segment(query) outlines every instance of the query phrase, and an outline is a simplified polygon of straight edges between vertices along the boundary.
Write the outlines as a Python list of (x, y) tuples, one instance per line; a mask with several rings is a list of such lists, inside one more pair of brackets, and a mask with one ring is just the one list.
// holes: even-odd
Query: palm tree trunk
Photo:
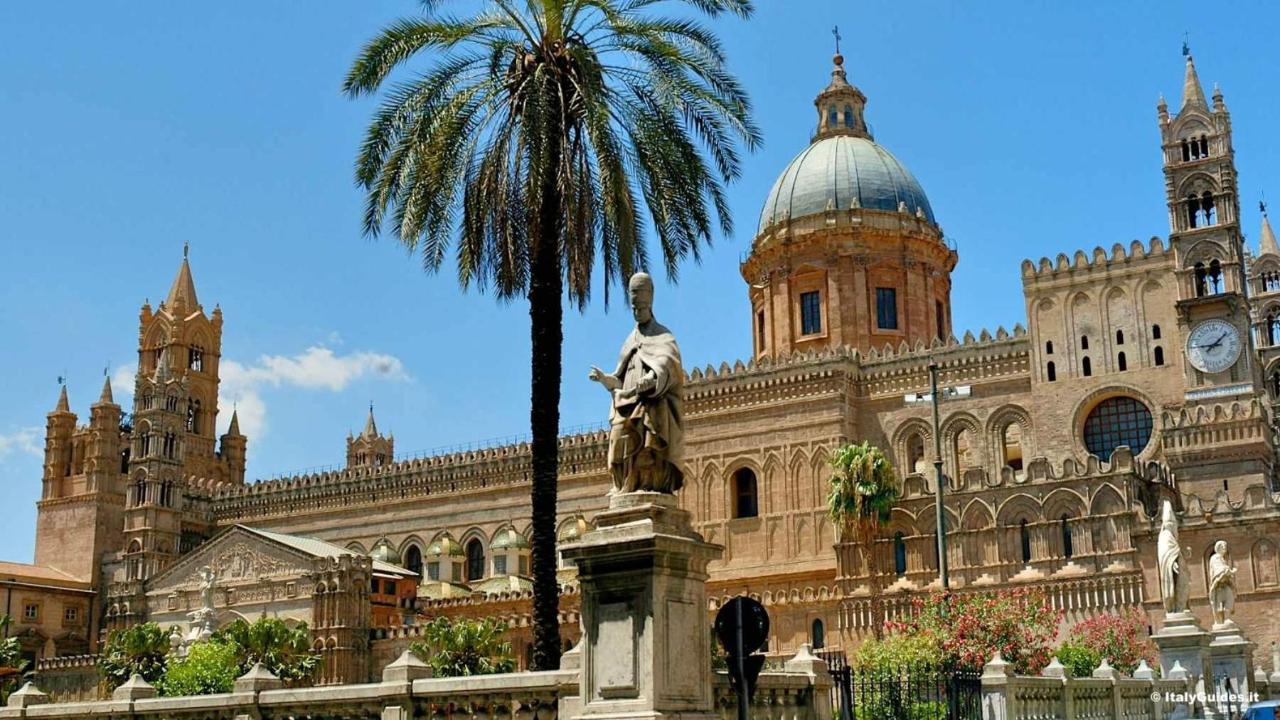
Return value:
[(557, 567), (555, 528), (557, 508), (559, 403), (561, 390), (562, 356), (563, 277), (560, 252), (561, 206), (557, 185), (558, 163), (553, 161), (549, 179), (544, 181), (532, 251), (529, 297), (531, 325), (531, 365), (532, 497), (531, 508), (532, 522), (531, 553), (533, 581), (533, 640), (531, 664), (534, 671), (559, 669), (561, 650), (559, 627)]

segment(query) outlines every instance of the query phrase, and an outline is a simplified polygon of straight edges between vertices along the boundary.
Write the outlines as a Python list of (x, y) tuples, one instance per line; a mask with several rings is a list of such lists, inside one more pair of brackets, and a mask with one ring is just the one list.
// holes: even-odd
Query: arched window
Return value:
[(1209, 226), (1217, 224), (1217, 217), (1214, 199), (1211, 193), (1207, 191), (1201, 197), (1202, 214), (1204, 219), (1204, 225)]
[(466, 580), (469, 582), (477, 581), (483, 578), (485, 574), (485, 555), (482, 542), (477, 538), (473, 538), (467, 543), (465, 548), (466, 560)]
[(1124, 334), (1123, 329), (1116, 329), (1116, 345), (1124, 345)]
[(1152, 324), (1152, 339), (1157, 340), (1161, 339), (1161, 330), (1159, 324)]
[(1280, 272), (1270, 272), (1263, 275), (1263, 292), (1269, 292), (1280, 291)]
[(1087, 335), (1081, 336), (1080, 345), (1081, 350), (1089, 350), (1089, 341)]
[(1267, 337), (1269, 346), (1280, 344), (1280, 313), (1273, 311), (1267, 315)]
[(973, 433), (967, 428), (956, 433), (953, 446), (956, 476), (960, 477), (968, 469), (974, 466), (973, 449)]
[(1126, 356), (1124, 352), (1119, 352), (1117, 358), (1117, 367), (1119, 371), (1127, 371), (1127, 365)]
[(1271, 380), (1271, 386), (1273, 397), (1280, 400), (1280, 369), (1272, 371)]
[(406, 551), (404, 556), (405, 562), (405, 567), (410, 570), (421, 575), (423, 568), (423, 560), (421, 551), (416, 544), (411, 544)]
[(1208, 293), (1214, 295), (1221, 294), (1224, 290), (1223, 274), (1220, 263), (1216, 258), (1210, 262), (1206, 278)]
[(811, 626), (811, 643), (812, 649), (822, 649), (825, 645), (825, 630), (823, 621), (820, 619), (813, 619)]
[(750, 468), (741, 468), (734, 473), (732, 482), (734, 493), (734, 518), (746, 518), (757, 517), (759, 512), (758, 503), (758, 490), (756, 474)]
[(1053, 355), (1053, 341), (1046, 341), (1045, 346), (1045, 355)]
[(188, 433), (198, 433), (198, 421), (200, 405), (199, 400), (189, 399), (187, 405), (187, 412), (185, 428)]
[(1209, 156), (1209, 149), (1207, 136), (1203, 135), (1199, 139), (1200, 152), (1200, 156), (1203, 158)]
[(1082, 375), (1086, 377), (1091, 376), (1091, 362), (1090, 358), (1086, 356), (1087, 357), (1082, 358)]
[(845, 128), (855, 128), (855, 123), (853, 108), (849, 105), (845, 105), (843, 110), (844, 124)]
[(1069, 520), (1069, 516), (1064, 514), (1061, 518), (1061, 536), (1063, 552), (1063, 556), (1068, 559), (1072, 558), (1074, 553), (1072, 531)]
[(1004, 465), (1018, 471), (1023, 470), (1023, 454), (1021, 434), (1021, 426), (1016, 422), (1012, 422), (1003, 429), (1001, 440), (1003, 461)]
[(1056, 370), (1054, 362), (1050, 361), (1047, 365), (1046, 371), (1047, 379), (1050, 383), (1056, 381)]
[(1199, 227), (1201, 214), (1200, 203), (1199, 198), (1193, 194), (1187, 197), (1186, 204), (1188, 228), (1193, 229)]
[(900, 531), (894, 534), (893, 543), (894, 565), (896, 575), (900, 577), (905, 576), (907, 569), (907, 558), (905, 541), (903, 533)]
[(828, 128), (835, 129), (839, 124), (839, 114), (836, 106), (833, 105), (828, 108), (828, 113), (827, 122)]
[(1164, 356), (1162, 348), (1160, 346), (1156, 346), (1153, 351), (1154, 357), (1154, 364), (1157, 366), (1164, 366)]
[(1184, 162), (1191, 161), (1191, 156), (1190, 145), (1188, 141), (1184, 139), (1181, 143), (1182, 159)]
[(1027, 519), (1020, 520), (1019, 530), (1021, 554), (1023, 562), (1028, 564), (1032, 561), (1031, 542), (1030, 532)]
[(925, 472), (926, 468), (924, 438), (921, 433), (915, 432), (910, 435), (907, 440), (907, 467), (910, 472), (919, 473)]
[(1141, 452), (1150, 441), (1153, 425), (1151, 412), (1143, 403), (1133, 397), (1117, 396), (1102, 401), (1089, 412), (1084, 424), (1084, 442), (1089, 453), (1106, 461), (1119, 446), (1127, 446), (1135, 455)]

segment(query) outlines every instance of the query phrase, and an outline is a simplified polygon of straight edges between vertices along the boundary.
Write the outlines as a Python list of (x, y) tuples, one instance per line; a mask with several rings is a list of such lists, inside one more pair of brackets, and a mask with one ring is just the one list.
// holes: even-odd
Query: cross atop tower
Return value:
[(835, 52), (838, 56), (840, 53), (840, 42), (842, 38), (838, 28), (838, 24), (832, 28), (832, 34), (835, 40)]

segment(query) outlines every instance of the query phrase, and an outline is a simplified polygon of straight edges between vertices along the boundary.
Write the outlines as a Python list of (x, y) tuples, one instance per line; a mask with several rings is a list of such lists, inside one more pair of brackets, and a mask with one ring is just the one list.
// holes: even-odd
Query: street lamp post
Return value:
[[(943, 592), (949, 591), (949, 579), (946, 535), (947, 531), (944, 509), (944, 481), (942, 447), (940, 428), (940, 390), (938, 383), (939, 365), (933, 361), (928, 367), (930, 378), (930, 391), (927, 395), (917, 394), (903, 396), (906, 404), (920, 404), (927, 402), (931, 405), (934, 447), (935, 513), (939, 577)], [(964, 385), (945, 388), (941, 389), (948, 399), (966, 398), (971, 396), (971, 386)]]

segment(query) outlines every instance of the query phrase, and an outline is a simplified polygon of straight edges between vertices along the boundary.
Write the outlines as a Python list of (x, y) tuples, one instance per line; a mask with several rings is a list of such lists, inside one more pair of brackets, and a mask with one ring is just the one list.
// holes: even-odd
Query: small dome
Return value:
[(781, 220), (819, 214), (831, 209), (846, 210), (856, 207), (874, 210), (896, 212), (904, 202), (907, 212), (914, 216), (919, 210), (930, 224), (937, 224), (929, 202), (917, 179), (890, 153), (870, 139), (853, 135), (835, 135), (818, 139), (793, 159), (774, 184), (763, 209), (759, 229), (760, 233)]
[(399, 554), (387, 539), (383, 538), (377, 543), (369, 554), (372, 559), (394, 565), (401, 565), (401, 559)]
[(510, 548), (523, 549), (527, 549), (531, 547), (527, 539), (510, 525), (505, 528), (500, 530), (491, 547), (494, 551), (501, 550), (505, 550)]
[(579, 539), (583, 535), (590, 530), (590, 524), (580, 515), (574, 518), (561, 529), (558, 537), (558, 541), (564, 543), (573, 542)]
[(439, 558), (443, 556), (454, 557), (463, 557), (465, 554), (463, 549), (448, 533), (444, 533), (435, 541), (429, 545), (425, 553), (427, 557), (434, 558)]

